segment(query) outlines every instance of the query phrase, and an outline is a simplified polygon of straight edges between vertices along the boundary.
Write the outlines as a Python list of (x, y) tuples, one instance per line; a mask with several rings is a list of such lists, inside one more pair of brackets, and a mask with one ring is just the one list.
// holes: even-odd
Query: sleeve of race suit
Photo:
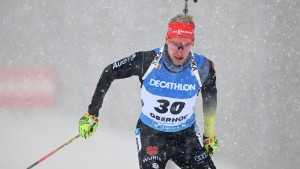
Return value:
[(140, 81), (142, 77), (142, 76), (147, 69), (146, 67), (150, 65), (152, 57), (149, 57), (149, 55), (153, 55), (154, 51), (149, 51), (145, 52), (137, 52), (128, 57), (122, 59), (116, 62), (109, 65), (104, 69), (98, 82), (93, 96), (90, 105), (88, 106), (88, 110), (89, 114), (93, 115), (98, 117), (99, 111), (99, 110), (102, 106), (103, 101), (106, 94), (112, 82), (116, 79), (121, 79), (130, 77), (136, 75), (134, 76), (139, 76)]
[[(203, 84), (201, 92), (202, 96), (203, 105), (204, 121), (204, 135), (207, 137), (211, 137), (215, 135), (215, 122), (216, 118), (217, 100), (217, 95), (216, 80), (216, 76), (213, 62), (205, 58), (204, 63), (203, 62), (205, 68), (209, 71), (208, 72), (205, 82)], [(203, 70), (203, 65), (202, 68)]]

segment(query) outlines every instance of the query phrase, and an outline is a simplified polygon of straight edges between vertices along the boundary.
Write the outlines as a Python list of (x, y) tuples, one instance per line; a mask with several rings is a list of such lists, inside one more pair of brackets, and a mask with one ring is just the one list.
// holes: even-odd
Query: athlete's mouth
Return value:
[(176, 56), (174, 57), (178, 60), (183, 60), (184, 58), (185, 57), (180, 57)]

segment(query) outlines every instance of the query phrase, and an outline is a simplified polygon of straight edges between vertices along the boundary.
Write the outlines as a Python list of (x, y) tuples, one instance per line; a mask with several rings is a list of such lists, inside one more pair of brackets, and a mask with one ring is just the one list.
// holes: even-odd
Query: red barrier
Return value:
[(55, 103), (56, 93), (57, 89), (56, 84), (56, 73), (54, 67), (49, 66), (45, 67), (5, 67), (0, 68), (0, 107), (27, 107), (31, 108), (36, 107), (53, 107)]

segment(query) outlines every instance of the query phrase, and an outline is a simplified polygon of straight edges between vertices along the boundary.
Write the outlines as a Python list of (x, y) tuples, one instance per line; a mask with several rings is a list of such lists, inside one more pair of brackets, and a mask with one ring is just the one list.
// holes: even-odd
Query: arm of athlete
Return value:
[(215, 122), (216, 118), (217, 100), (217, 99), (216, 77), (213, 62), (209, 61), (209, 72), (207, 78), (204, 83), (201, 91), (203, 103), (204, 123), (204, 127), (203, 142), (206, 149), (210, 155), (211, 157), (218, 147), (218, 140), (216, 136), (215, 135)]
[(99, 110), (102, 106), (104, 98), (113, 81), (117, 79), (127, 78), (135, 74), (137, 72), (132, 70), (136, 67), (135, 66), (139, 65), (141, 61), (140, 57), (136, 57), (137, 53), (134, 54), (126, 58), (124, 58), (116, 62), (109, 65), (104, 69), (98, 82), (93, 96), (90, 104), (88, 107), (88, 113), (92, 115), (98, 117)]
[(104, 98), (108, 90), (112, 83), (116, 79), (121, 79), (130, 77), (134, 75), (139, 76), (140, 80), (143, 74), (144, 67), (148, 65), (149, 66), (151, 61), (151, 57), (149, 57), (154, 51), (149, 51), (147, 52), (137, 52), (128, 57), (122, 59), (118, 61), (107, 66), (103, 71), (99, 80), (90, 104), (88, 107), (88, 112), (79, 120), (78, 127), (79, 133), (82, 137), (87, 138), (91, 136), (96, 130), (98, 126), (98, 119), (99, 111), (102, 106)]
[(131, 76), (135, 73), (133, 70), (134, 67), (139, 64), (139, 58), (135, 56), (137, 55), (136, 53), (126, 58), (124, 58), (116, 62), (109, 65), (104, 69), (98, 82), (90, 105), (88, 107), (88, 112), (85, 113), (83, 117), (79, 120), (78, 127), (79, 134), (83, 137), (86, 138), (90, 137), (96, 130), (98, 126), (98, 118), (99, 110), (102, 106), (103, 100), (108, 90), (112, 83), (115, 79), (119, 79), (126, 78)]

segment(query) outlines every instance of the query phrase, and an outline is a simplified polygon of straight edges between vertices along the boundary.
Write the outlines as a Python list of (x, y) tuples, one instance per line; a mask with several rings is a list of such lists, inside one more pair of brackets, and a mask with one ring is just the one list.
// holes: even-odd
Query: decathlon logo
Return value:
[(151, 81), (150, 79), (149, 85), (161, 88), (165, 88), (173, 90), (190, 91), (195, 90), (196, 88), (195, 84), (185, 84), (169, 82), (157, 80), (151, 78)]

